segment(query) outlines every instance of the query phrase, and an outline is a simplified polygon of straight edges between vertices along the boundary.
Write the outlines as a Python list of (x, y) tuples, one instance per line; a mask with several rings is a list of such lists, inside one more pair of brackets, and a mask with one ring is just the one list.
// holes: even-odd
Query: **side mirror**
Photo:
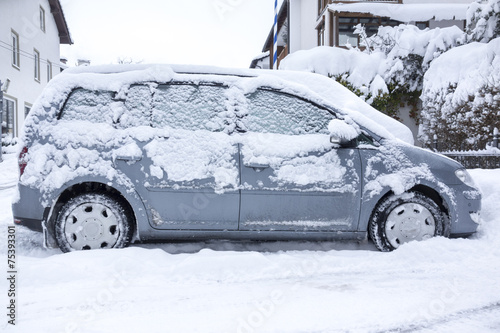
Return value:
[(334, 119), (329, 122), (328, 129), (330, 133), (330, 142), (341, 147), (347, 148), (350, 147), (355, 147), (357, 144), (357, 139), (361, 132), (358, 126), (349, 119), (346, 119), (346, 121), (338, 119)]

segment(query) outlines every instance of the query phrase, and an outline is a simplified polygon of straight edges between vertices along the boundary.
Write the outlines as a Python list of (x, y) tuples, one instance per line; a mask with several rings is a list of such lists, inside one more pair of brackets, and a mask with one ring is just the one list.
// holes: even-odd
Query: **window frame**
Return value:
[[(1, 129), (0, 128), (1, 135), (10, 135), (14, 138), (17, 134), (17, 106), (18, 102), (16, 98), (11, 97), (4, 95), (4, 100), (2, 113), (2, 117), (0, 120), (0, 125)], [(6, 132), (4, 132), (4, 128), (1, 125), (4, 121), (4, 117), (6, 121)], [(11, 120), (11, 126), (12, 124), (11, 132), (8, 131), (9, 127), (9, 120)], [(12, 103), (12, 108), (13, 109), (9, 110), (9, 103)], [(9, 111), (11, 111), (11, 117), (9, 117)]]
[(40, 23), (40, 27), (41, 31), (46, 32), (46, 20), (45, 9), (40, 5), (39, 15)]
[(20, 69), (20, 51), (19, 34), (11, 28), (11, 37), (12, 45), (11, 62), (13, 67), (17, 69)]
[(47, 82), (49, 82), (53, 77), (53, 69), (52, 62), (48, 60), (47, 61)]
[(24, 109), (24, 114), (25, 120), (27, 116), (31, 110), (33, 105), (29, 103), (25, 102)]
[(40, 83), (41, 72), (40, 65), (41, 64), (40, 57), (40, 52), (36, 49), (35, 48), (33, 53), (34, 67), (34, 80)]

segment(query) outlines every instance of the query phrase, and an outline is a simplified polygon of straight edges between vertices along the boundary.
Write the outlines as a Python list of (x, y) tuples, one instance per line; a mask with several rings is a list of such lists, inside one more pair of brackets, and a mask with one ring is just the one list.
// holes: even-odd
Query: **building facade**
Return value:
[[(395, 26), (403, 23), (408, 24), (414, 24), (420, 28), (448, 27), (454, 25), (464, 30), (467, 6), (473, 1), (467, 0), (439, 0), (435, 1), (421, 0), (403, 0), (361, 1), (307, 0), (283, 0), (278, 15), (278, 39), (277, 43), (278, 55), (278, 62), (290, 53), (300, 50), (307, 50), (317, 46), (346, 47), (347, 43), (351, 46), (359, 46), (358, 36), (354, 34), (355, 26), (360, 23), (365, 27), (368, 36), (376, 33), (379, 26)], [(268, 57), (260, 57), (252, 62), (251, 68), (273, 68), (272, 59)], [(263, 54), (267, 53), (274, 54), (273, 45), (274, 37), (272, 27), (262, 50)]]
[(0, 79), (3, 83), (2, 87), (4, 99), (2, 117), (2, 135), (4, 143), (19, 135), (22, 125), (34, 102), (50, 79), (61, 71), (60, 58), (60, 44), (72, 44), (67, 24), (59, 0), (1, 0), (0, 5)]

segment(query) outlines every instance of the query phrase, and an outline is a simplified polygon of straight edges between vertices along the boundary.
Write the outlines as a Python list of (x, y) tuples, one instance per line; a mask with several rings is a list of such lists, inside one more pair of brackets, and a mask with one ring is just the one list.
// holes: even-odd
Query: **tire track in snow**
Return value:
[[(498, 311), (500, 317), (500, 301), (488, 305), (459, 311), (449, 315), (439, 318), (432, 320), (421, 321), (420, 323), (415, 324), (411, 324), (409, 328), (405, 328), (399, 327), (386, 330), (378, 331), (375, 333), (410, 333), (422, 331), (427, 330), (435, 331), (438, 326), (449, 324), (455, 321), (464, 320), (470, 321), (470, 320), (474, 321), (474, 317), (478, 317), (488, 313)], [(482, 321), (479, 317), (476, 321)]]

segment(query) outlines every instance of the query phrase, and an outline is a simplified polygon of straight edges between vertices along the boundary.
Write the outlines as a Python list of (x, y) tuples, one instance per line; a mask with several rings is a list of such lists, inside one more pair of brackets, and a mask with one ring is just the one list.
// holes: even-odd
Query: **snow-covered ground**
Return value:
[[(500, 199), (500, 170), (470, 170), (483, 192), (482, 224), (477, 234), (469, 239), (452, 239), (437, 238), (422, 242), (409, 243), (390, 253), (380, 253), (368, 241), (359, 243), (268, 242), (263, 243), (218, 241), (194, 243), (160, 244), (142, 244), (119, 250), (88, 251), (62, 254), (59, 250), (45, 250), (41, 245), (41, 235), (16, 226), (17, 253), (16, 326), (8, 325), (6, 313), (0, 323), (1, 331), (12, 332), (337, 332), (500, 332), (500, 215), (498, 211)], [(1, 278), (2, 308), (8, 312), (7, 235), (12, 218), (10, 207), (17, 175), (15, 154), (8, 154), (0, 164), (0, 247), (5, 275)]]

